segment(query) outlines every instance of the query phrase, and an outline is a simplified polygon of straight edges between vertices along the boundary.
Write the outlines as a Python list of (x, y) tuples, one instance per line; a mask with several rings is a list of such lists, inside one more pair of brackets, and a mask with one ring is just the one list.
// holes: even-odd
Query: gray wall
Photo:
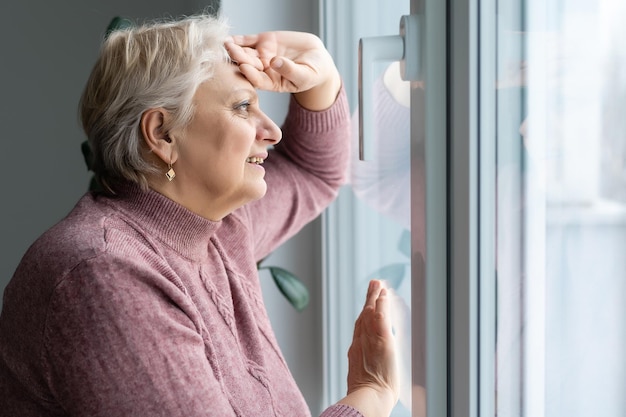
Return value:
[[(134, 18), (144, 18), (195, 13), (211, 1), (189, 0), (83, 0), (31, 1), (1, 0), (0, 11), (3, 21), (0, 27), (0, 117), (2, 132), (0, 152), (0, 170), (3, 187), (0, 208), (0, 293), (4, 289), (25, 250), (41, 233), (63, 217), (87, 189), (90, 176), (85, 167), (79, 145), (84, 139), (77, 117), (77, 105), (82, 88), (95, 59), (104, 30), (113, 16), (119, 15)], [(311, 303), (305, 312), (297, 313), (279, 294), (269, 276), (260, 274), (268, 310), (287, 360), (315, 415), (321, 407), (321, 304), (320, 225), (318, 220), (269, 257), (266, 263), (286, 267), (302, 278), (311, 290)], [(230, 18), (234, 33), (249, 33), (273, 29), (316, 30), (317, 0), (222, 0), (223, 13)], [(269, 94), (261, 97), (265, 110), (278, 122), (283, 120), (287, 98)]]
[(25, 250), (42, 232), (63, 217), (87, 189), (90, 176), (86, 169), (80, 150), (80, 144), (84, 139), (77, 117), (77, 105), (84, 84), (97, 55), (103, 33), (111, 19), (117, 15), (139, 18), (154, 16), (189, 14), (198, 9), (197, 1), (178, 1), (156, 0), (143, 2), (122, 0), (0, 1), (0, 14), (4, 22), (0, 26), (0, 49), (2, 53), (0, 69), (0, 116), (2, 131), (1, 166), (5, 179), (0, 207), (0, 284), (3, 289)]

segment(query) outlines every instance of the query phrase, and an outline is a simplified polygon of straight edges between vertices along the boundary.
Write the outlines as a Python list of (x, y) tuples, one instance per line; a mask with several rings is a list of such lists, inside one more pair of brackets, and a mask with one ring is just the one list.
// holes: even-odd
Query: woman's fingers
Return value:
[(248, 80), (255, 88), (267, 89), (263, 87), (272, 84), (272, 81), (266, 73), (257, 69), (253, 65), (245, 63), (241, 63), (239, 66), (240, 71)]
[[(249, 35), (236, 35), (232, 36), (230, 41), (225, 44), (230, 54), (230, 49), (237, 53), (237, 48), (245, 52), (250, 57), (261, 63), (261, 66), (255, 65), (260, 71), (267, 69), (272, 58), (280, 54), (279, 50), (283, 49), (278, 38), (277, 32), (264, 32), (264, 33)], [(231, 58), (238, 62), (238, 61), (231, 53)], [(253, 62), (246, 62), (251, 64)], [(238, 54), (237, 56), (241, 58)]]
[(364, 307), (355, 324), (354, 338), (349, 353), (349, 370), (348, 381), (349, 393), (362, 387), (370, 387), (376, 390), (393, 392), (393, 397), (397, 399), (398, 385), (398, 374), (395, 342), (392, 330), (391, 315), (391, 299), (390, 294), (381, 281), (373, 280), (369, 285)]
[(226, 42), (225, 45), (231, 59), (238, 64), (247, 64), (252, 66), (259, 71), (264, 71), (264, 66), (262, 61), (259, 57), (258, 52), (255, 48), (243, 47), (232, 42)]
[(371, 327), (371, 317), (375, 312), (378, 296), (382, 288), (382, 284), (380, 281), (372, 280), (369, 284), (363, 309), (359, 315), (354, 325), (353, 340), (351, 348), (353, 354), (358, 355), (355, 357), (360, 357), (362, 349), (361, 341), (364, 336), (367, 340)]
[(362, 311), (358, 319), (366, 323), (360, 325), (370, 328), (368, 330), (375, 336), (382, 336), (386, 337), (391, 336), (390, 308), (387, 290), (384, 287), (382, 282), (378, 280), (373, 280), (369, 282), (365, 303)]
[(232, 42), (238, 45), (242, 46), (246, 46), (253, 47), (258, 43), (259, 35), (257, 34), (246, 34), (244, 35), (238, 34), (236, 35), (232, 35), (231, 38)]
[(391, 313), (390, 298), (387, 289), (382, 288), (379, 293), (375, 306), (374, 327), (376, 334), (382, 337), (392, 337), (393, 333), (392, 332)]
[[(269, 67), (260, 69), (259, 66), (263, 65), (260, 60), (247, 56), (244, 61), (238, 61), (240, 70), (245, 77), (257, 88), (268, 90), (286, 92), (297, 92), (310, 88), (314, 79), (311, 75), (315, 72), (306, 65), (297, 64), (290, 60), (284, 57), (275, 57), (269, 62)], [(231, 57), (234, 59), (240, 55), (234, 53)]]
[(260, 71), (252, 65), (248, 64), (239, 64), (240, 71), (256, 89), (284, 92), (294, 92), (298, 90), (298, 86), (296, 85), (288, 79), (284, 77), (278, 72), (271, 68), (264, 71)]
[(364, 308), (367, 307), (376, 308), (376, 301), (380, 293), (383, 288), (382, 282), (378, 280), (371, 280), (369, 283), (367, 292), (366, 297)]
[(290, 92), (301, 91), (310, 88), (312, 83), (311, 81), (314, 80), (314, 70), (310, 67), (308, 65), (296, 63), (288, 58), (277, 56), (270, 61), (270, 68), (280, 76), (284, 83), (289, 83), (281, 87), (288, 88)]
[[(341, 85), (340, 78), (330, 55), (319, 38), (309, 33), (295, 32), (276, 31), (250, 35), (234, 35), (224, 43), (232, 60), (239, 64), (243, 74), (248, 78), (255, 87), (262, 89), (279, 92), (300, 93), (296, 98), (300, 104), (313, 110), (319, 110), (327, 108), (335, 101), (337, 92)], [(259, 74), (253, 72), (250, 67), (256, 69)]]

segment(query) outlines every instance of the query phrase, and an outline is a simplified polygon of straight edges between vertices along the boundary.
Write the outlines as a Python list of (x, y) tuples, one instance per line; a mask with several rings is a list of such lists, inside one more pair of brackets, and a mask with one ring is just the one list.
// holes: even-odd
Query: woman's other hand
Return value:
[(365, 305), (355, 324), (353, 339), (348, 355), (349, 360), (348, 383), (348, 395), (338, 403), (350, 405), (358, 410), (366, 417), (375, 417), (388, 416), (399, 399), (399, 375), (396, 345), (392, 331), (391, 316), (391, 301), (388, 293), (381, 281), (373, 280), (369, 285)]
[(304, 107), (310, 110), (317, 111), (326, 109), (334, 103), (341, 86), (341, 78), (330, 54), (318, 37), (310, 33), (286, 31), (273, 31), (250, 35), (234, 35), (232, 41), (226, 42), (226, 47), (231, 57), (239, 66), (240, 70), (255, 87), (264, 90), (294, 93), (296, 100)]

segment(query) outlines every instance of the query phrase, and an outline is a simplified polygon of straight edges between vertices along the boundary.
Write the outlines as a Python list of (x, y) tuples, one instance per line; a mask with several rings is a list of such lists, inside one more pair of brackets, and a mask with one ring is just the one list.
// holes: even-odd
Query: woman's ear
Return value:
[(146, 144), (153, 154), (159, 157), (166, 164), (173, 164), (176, 158), (175, 151), (175, 144), (165, 127), (166, 125), (166, 120), (169, 116), (168, 112), (162, 108), (154, 108), (146, 111), (142, 114), (140, 125), (143, 138)]

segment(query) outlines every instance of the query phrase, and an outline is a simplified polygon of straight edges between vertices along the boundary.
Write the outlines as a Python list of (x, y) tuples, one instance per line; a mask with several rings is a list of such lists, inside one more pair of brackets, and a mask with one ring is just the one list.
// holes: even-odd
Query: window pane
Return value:
[[(400, 78), (400, 67), (398, 62), (379, 62), (372, 65), (377, 75), (373, 85), (365, 86), (373, 93), (372, 153), (371, 158), (365, 161), (359, 160), (358, 135), (358, 110), (355, 109), (353, 120), (353, 152), (350, 176), (350, 192), (353, 202), (352, 221), (355, 227), (350, 238), (355, 249), (354, 264), (354, 294), (362, 301), (369, 279), (383, 279), (397, 296), (394, 302), (396, 317), (394, 330), (402, 348), (401, 371), (406, 388), (391, 416), (410, 416), (411, 402), (410, 380), (411, 376), (411, 325), (410, 318), (411, 294), (410, 155), (410, 84)], [(409, 0), (384, 1), (369, 1), (371, 7), (367, 12), (359, 4), (361, 17), (360, 24), (363, 30), (356, 35), (360, 38), (372, 36), (397, 35), (401, 16), (409, 13)], [(361, 301), (353, 314), (355, 319), (361, 308)]]
[(620, 417), (626, 415), (626, 398), (623, 394), (626, 381), (626, 258), (626, 119), (623, 115), (626, 107), (626, 29), (622, 22), (626, 19), (626, 5), (620, 0), (563, 0), (547, 3), (543, 0), (509, 1), (499, 0), (498, 4), (497, 53), (497, 229), (497, 416), (587, 416)]
[[(394, 303), (397, 320), (395, 331), (402, 348), (401, 369), (407, 386), (391, 416), (410, 416), (411, 404), (411, 261), (410, 116), (410, 84), (401, 79), (399, 62), (383, 61), (369, 64), (375, 73), (374, 84), (365, 86), (373, 95), (372, 121), (372, 153), (367, 161), (359, 160), (359, 131), (357, 93), (358, 73), (357, 63), (359, 39), (365, 37), (398, 35), (401, 16), (409, 14), (410, 0), (335, 0), (324, 2), (331, 23), (336, 20), (337, 28), (331, 28), (328, 42), (335, 44), (334, 57), (343, 77), (351, 102), (353, 113), (353, 149), (349, 186), (345, 187), (328, 215), (329, 228), (327, 244), (330, 263), (328, 285), (329, 332), (327, 345), (330, 350), (328, 362), (334, 365), (327, 373), (338, 380), (327, 382), (331, 389), (329, 401), (334, 401), (345, 394), (345, 372), (336, 372), (337, 367), (345, 367), (346, 355), (352, 337), (351, 328), (362, 308), (369, 279), (383, 279), (397, 296)], [(350, 329), (335, 322), (346, 319)]]

